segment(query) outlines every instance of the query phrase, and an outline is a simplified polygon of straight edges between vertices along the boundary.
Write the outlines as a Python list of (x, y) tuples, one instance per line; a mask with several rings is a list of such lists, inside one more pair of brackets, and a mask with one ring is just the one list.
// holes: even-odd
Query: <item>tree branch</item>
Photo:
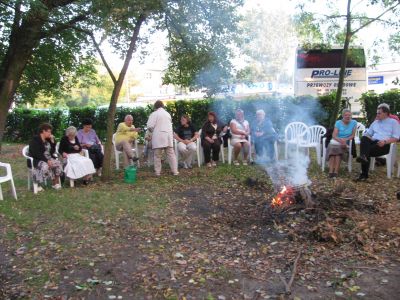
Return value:
[(110, 67), (106, 60), (102, 51), (100, 47), (100, 44), (98, 43), (97, 42), (93, 33), (93, 32), (74, 26), (72, 28), (77, 31), (85, 34), (89, 36), (93, 43), (102, 61), (114, 84), (114, 86), (117, 82), (117, 80)]
[(76, 16), (67, 22), (65, 23), (61, 23), (49, 21), (51, 23), (57, 24), (48, 30), (42, 33), (41, 38), (43, 38), (50, 37), (59, 33), (67, 29), (73, 28), (75, 24), (80, 22), (86, 20), (88, 16), (88, 13), (87, 13)]
[(354, 35), (358, 32), (372, 23), (376, 21), (380, 20), (381, 17), (387, 13), (393, 10), (398, 6), (400, 5), (400, 1), (399, 0), (397, 4), (392, 6), (386, 10), (378, 16), (375, 18), (370, 18), (370, 20), (366, 23), (361, 26), (357, 29), (351, 32), (353, 33), (350, 34)]
[(110, 76), (114, 84), (114, 86), (117, 82), (117, 80), (111, 69), (104, 56), (101, 50), (100, 45), (101, 44), (98, 44), (95, 38), (93, 33), (89, 32), (88, 34), (90, 37), (96, 49), (99, 54), (102, 61)]

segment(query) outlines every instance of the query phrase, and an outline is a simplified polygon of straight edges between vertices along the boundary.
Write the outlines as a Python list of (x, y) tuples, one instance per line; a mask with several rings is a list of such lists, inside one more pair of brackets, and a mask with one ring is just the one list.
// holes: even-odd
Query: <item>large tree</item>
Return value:
[[(390, 48), (394, 50), (398, 49), (400, 42), (399, 36), (400, 20), (400, 0), (364, 0), (354, 1), (350, 0), (342, 1), (338, 1), (334, 0), (324, 1), (324, 7), (330, 10), (326, 13), (313, 13), (309, 5), (315, 5), (315, 1), (310, 0), (303, 3), (299, 6), (301, 11), (296, 18), (298, 31), (303, 44), (311, 45), (315, 43), (324, 44), (342, 44), (344, 49), (342, 57), (334, 108), (330, 121), (330, 126), (333, 126), (338, 116), (340, 104), (342, 100), (342, 96), (345, 73), (350, 46), (358, 34), (369, 26), (374, 23), (379, 23), (384, 28), (389, 28), (394, 31), (389, 40)], [(337, 6), (341, 4), (347, 4), (344, 6)]]
[(276, 80), (279, 76), (284, 74), (284, 68), (289, 59), (293, 54), (293, 49), (296, 45), (295, 36), (295, 31), (291, 17), (283, 11), (271, 11), (266, 7), (258, 7), (246, 11), (240, 25), (241, 33), (239, 41), (239, 48), (241, 56), (246, 65), (238, 72), (238, 79), (242, 81), (254, 82), (257, 81)]
[[(226, 78), (230, 77), (230, 46), (238, 20), (237, 13), (237, 7), (243, 2), (239, 0), (123, 0), (102, 4), (95, 8), (97, 19), (93, 18), (92, 28), (75, 28), (79, 32), (86, 33), (98, 52), (113, 82), (114, 86), (109, 106), (107, 121), (106, 145), (104, 154), (103, 177), (106, 181), (111, 174), (112, 137), (114, 130), (116, 106), (131, 59), (139, 46), (147, 41), (146, 37), (160, 30), (168, 32), (168, 45), (166, 50), (170, 53), (169, 64), (164, 81), (168, 83), (174, 83), (182, 86), (196, 88), (205, 88), (212, 92), (216, 91)], [(107, 59), (103, 54), (100, 41), (106, 40), (123, 59), (124, 63), (118, 75), (114, 74)]]
[(87, 0), (1, 0), (0, 5), (0, 132), (0, 144), (3, 137), (7, 114), (13, 103), (18, 99), (32, 101), (39, 92), (57, 91), (69, 80), (86, 72), (94, 73), (93, 62), (90, 54), (83, 51), (85, 45), (81, 43), (82, 34), (71, 30), (72, 27), (87, 19), (91, 9), (91, 1)]

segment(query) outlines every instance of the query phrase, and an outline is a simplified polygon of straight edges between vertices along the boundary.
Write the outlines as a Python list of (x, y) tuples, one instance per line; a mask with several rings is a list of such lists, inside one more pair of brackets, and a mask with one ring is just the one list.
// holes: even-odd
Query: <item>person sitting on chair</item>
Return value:
[(178, 143), (177, 147), (179, 152), (182, 156), (183, 160), (183, 166), (185, 169), (192, 168), (192, 162), (193, 156), (196, 152), (197, 148), (196, 143), (197, 137), (198, 139), (198, 134), (191, 123), (190, 119), (187, 115), (183, 115), (180, 120), (180, 126), (175, 130), (174, 136)]
[(377, 118), (365, 132), (361, 139), (360, 148), (360, 157), (357, 158), (357, 162), (361, 163), (361, 173), (357, 180), (358, 181), (364, 181), (368, 179), (368, 174), (370, 163), (370, 158), (373, 157), (382, 156), (388, 154), (390, 150), (390, 144), (398, 141), (400, 137), (400, 126), (397, 121), (389, 117), (390, 112), (389, 105), (383, 103), (378, 106), (377, 113)]
[(90, 159), (91, 159), (97, 172), (98, 176), (101, 176), (101, 172), (103, 161), (104, 156), (102, 152), (101, 142), (96, 133), (92, 128), (93, 123), (91, 119), (86, 119), (82, 121), (83, 129), (78, 130), (77, 137), (82, 148), (88, 150)]
[(243, 165), (248, 165), (247, 161), (250, 150), (249, 135), (250, 137), (250, 127), (248, 122), (244, 118), (244, 112), (240, 109), (236, 110), (235, 118), (230, 123), (230, 129), (232, 137), (231, 138), (231, 144), (233, 148), (234, 156), (233, 165), (239, 165), (238, 157), (243, 147), (244, 152), (243, 155)]
[(357, 122), (354, 120), (352, 120), (352, 112), (348, 109), (344, 109), (342, 113), (342, 120), (336, 121), (333, 132), (332, 137), (328, 145), (327, 151), (326, 158), (329, 162), (329, 178), (336, 178), (339, 170), (341, 159), (344, 159), (345, 154), (352, 155), (351, 153), (348, 153), (349, 144), (351, 143), (355, 135), (357, 127)]
[(66, 129), (65, 137), (64, 135), (61, 139), (58, 151), (62, 156), (64, 160), (65, 165), (64, 170), (66, 176), (71, 179), (78, 179), (83, 178), (85, 186), (86, 185), (91, 178), (92, 174), (96, 173), (93, 163), (91, 159), (81, 155), (82, 148), (76, 135), (78, 130), (73, 126), (71, 126)]
[(32, 141), (29, 144), (29, 154), (33, 159), (33, 182), (39, 184), (38, 191), (42, 191), (44, 189), (39, 185), (45, 183), (46, 179), (52, 179), (52, 187), (55, 189), (61, 189), (61, 184), (60, 177), (62, 173), (62, 167), (61, 162), (57, 160), (57, 156), (55, 152), (56, 145), (54, 137), (52, 134), (52, 125), (45, 123), (40, 125), (39, 130), (39, 134), (33, 137)]
[[(228, 128), (218, 121), (217, 116), (215, 112), (208, 112), (208, 116), (207, 120), (202, 127), (201, 138), (201, 144), (203, 148), (203, 152), (206, 165), (209, 167), (213, 167), (217, 166), (217, 163), (219, 159), (219, 155), (221, 146), (221, 134), (226, 133)], [(211, 152), (212, 154), (212, 161), (211, 158)]]
[(140, 132), (140, 128), (136, 128), (133, 124), (133, 119), (132, 115), (126, 115), (124, 121), (118, 125), (117, 130), (115, 136), (115, 145), (117, 150), (123, 152), (124, 163), (124, 167), (128, 166), (133, 162), (137, 161), (139, 159), (136, 157), (134, 157), (133, 149), (133, 143), (138, 136), (138, 132)]
[(277, 139), (277, 134), (274, 128), (270, 119), (267, 119), (264, 110), (261, 109), (256, 111), (256, 121), (253, 132), (254, 142), (258, 162), (273, 161), (275, 158), (275, 149), (274, 145)]

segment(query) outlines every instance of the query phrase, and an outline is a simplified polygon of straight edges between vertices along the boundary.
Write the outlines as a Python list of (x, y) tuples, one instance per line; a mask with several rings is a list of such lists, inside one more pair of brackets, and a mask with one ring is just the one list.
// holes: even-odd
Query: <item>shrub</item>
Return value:
[[(208, 99), (168, 102), (165, 107), (172, 117), (174, 128), (179, 125), (181, 115), (186, 114), (190, 117), (195, 128), (200, 129), (206, 120), (208, 111), (215, 111), (220, 121), (226, 124), (233, 118), (237, 108), (243, 109), (245, 113), (245, 118), (251, 123), (255, 121), (255, 114), (257, 109), (263, 109), (271, 120), (275, 128), (282, 133), (288, 122), (295, 121), (301, 121), (310, 125), (317, 123), (327, 127), (329, 120), (329, 116), (333, 108), (334, 96), (330, 95), (318, 98), (306, 97), (288, 97), (280, 99), (271, 97), (257, 96), (243, 100), (236, 100), (231, 98), (219, 99)], [(104, 140), (106, 135), (106, 123), (108, 108), (78, 107), (65, 111), (58, 109), (42, 110), (16, 109), (8, 115), (5, 139), (20, 142), (28, 142), (40, 124), (46, 122), (53, 124), (55, 136), (59, 139), (64, 133), (65, 128), (72, 125), (81, 129), (81, 122), (86, 118), (92, 118), (94, 127), (100, 139)], [(115, 127), (121, 122), (128, 113), (134, 117), (134, 126), (142, 128), (146, 127), (147, 120), (154, 107), (150, 106), (135, 108), (117, 107), (114, 123)]]

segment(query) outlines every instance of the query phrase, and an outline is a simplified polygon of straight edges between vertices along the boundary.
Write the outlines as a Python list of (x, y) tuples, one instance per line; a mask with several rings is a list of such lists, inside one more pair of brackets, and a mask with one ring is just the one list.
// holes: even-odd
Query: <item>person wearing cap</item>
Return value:
[(154, 167), (156, 176), (161, 176), (162, 162), (161, 164), (163, 150), (166, 152), (167, 159), (169, 163), (173, 175), (179, 175), (177, 168), (176, 158), (175, 153), (173, 147), (173, 139), (174, 135), (171, 115), (164, 109), (164, 105), (162, 101), (159, 100), (155, 102), (154, 107), (155, 111), (151, 113), (148, 120), (147, 125), (148, 130), (152, 133), (151, 140), (152, 149), (154, 150)]
[(370, 157), (376, 157), (388, 154), (390, 150), (390, 144), (398, 141), (400, 137), (400, 124), (394, 119), (389, 117), (390, 113), (389, 105), (383, 103), (378, 106), (376, 119), (366, 131), (361, 139), (360, 148), (360, 155), (357, 159), (357, 162), (361, 163), (361, 173), (356, 181), (364, 181), (368, 179), (368, 174), (370, 163)]

